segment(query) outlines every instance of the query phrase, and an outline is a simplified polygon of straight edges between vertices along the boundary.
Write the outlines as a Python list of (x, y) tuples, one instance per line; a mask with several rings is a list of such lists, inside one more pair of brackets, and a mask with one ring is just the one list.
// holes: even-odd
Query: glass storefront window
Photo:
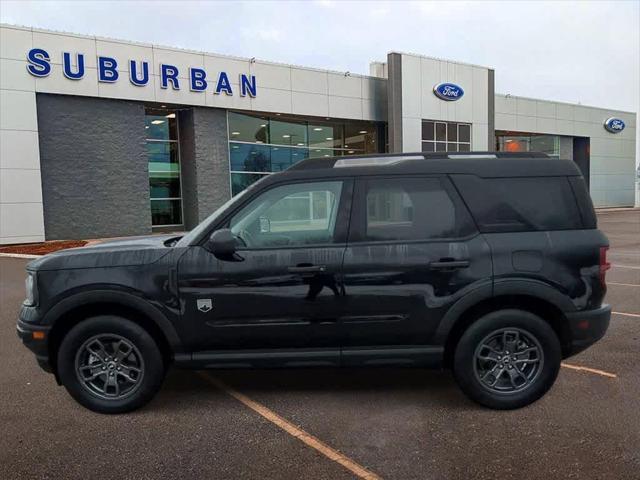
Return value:
[(319, 148), (342, 148), (344, 143), (343, 138), (344, 131), (343, 133), (344, 126), (342, 123), (332, 122), (323, 123), (309, 124), (308, 130), (309, 140), (309, 146)]
[(269, 143), (269, 124), (266, 118), (245, 115), (229, 112), (229, 137), (231, 141), (256, 142), (265, 143)]
[(234, 196), (242, 191), (258, 180), (267, 174), (257, 174), (241, 173), (237, 173), (231, 172), (231, 184), (232, 196)]
[[(545, 153), (550, 156), (556, 158), (561, 158), (561, 144), (563, 140), (571, 137), (564, 137), (553, 135), (513, 132), (499, 132), (496, 132), (496, 150), (508, 152), (536, 152)], [(571, 154), (566, 158), (572, 158)]]
[(179, 198), (180, 196), (180, 181), (179, 172), (150, 172), (150, 193), (152, 199)]
[(182, 214), (181, 209), (181, 200), (169, 200), (151, 199), (152, 226), (165, 226), (169, 225), (173, 226), (177, 226), (181, 224), (181, 218)]
[(422, 123), (422, 152), (444, 152), (471, 151), (471, 125), (462, 123), (424, 120)]
[(145, 117), (145, 131), (147, 139), (160, 140), (166, 141), (177, 138), (177, 123), (175, 113), (168, 113), (164, 111), (151, 110), (147, 110)]
[(332, 149), (314, 148), (309, 149), (309, 158), (331, 157), (338, 156), (342, 154), (341, 150)]
[(380, 138), (383, 131), (382, 124), (364, 121), (307, 120), (291, 116), (277, 115), (254, 115), (236, 112), (228, 112), (230, 165), (232, 189), (234, 195), (238, 193), (265, 174), (273, 173), (285, 170), (299, 161), (308, 158), (340, 156), (383, 152), (385, 147), (384, 141)]
[(354, 122), (354, 123), (345, 123), (345, 138), (344, 147), (347, 155), (352, 154), (361, 154), (378, 153), (380, 152), (378, 144), (378, 132), (376, 126), (372, 124)]
[(270, 124), (271, 140), (272, 144), (283, 145), (308, 146), (307, 128), (306, 124), (302, 122), (283, 121), (271, 120)]
[(178, 145), (174, 142), (151, 142), (147, 141), (146, 147), (150, 171), (162, 171), (176, 169), (174, 170), (179, 171), (178, 151)]
[(230, 165), (232, 171), (261, 172), (271, 172), (270, 147), (266, 145), (256, 144), (251, 144), (233, 143), (230, 149)]
[(305, 148), (297, 148), (279, 147), (271, 146), (271, 172), (277, 172), (285, 170), (299, 161), (309, 157), (309, 150)]
[(178, 130), (176, 113), (163, 110), (147, 109), (145, 116), (145, 130), (147, 138), (146, 146), (149, 176), (150, 200), (150, 205), (152, 217), (152, 227), (160, 227), (167, 226), (178, 227), (182, 226), (182, 209)]

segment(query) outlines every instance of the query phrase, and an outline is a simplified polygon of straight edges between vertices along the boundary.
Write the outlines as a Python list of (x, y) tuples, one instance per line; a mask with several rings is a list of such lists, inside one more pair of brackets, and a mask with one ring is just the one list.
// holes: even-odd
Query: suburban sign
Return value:
[(613, 117), (606, 119), (604, 126), (606, 130), (612, 133), (618, 133), (624, 130), (625, 126), (625, 122), (623, 120)]
[(459, 86), (455, 84), (451, 83), (441, 83), (434, 86), (433, 91), (436, 96), (444, 100), (449, 101), (455, 101), (460, 99), (464, 94), (464, 90)]
[[(207, 73), (204, 69), (192, 67), (188, 69), (188, 79), (179, 78), (180, 73), (177, 66), (166, 64), (159, 64), (158, 71), (161, 88), (166, 89), (180, 90), (183, 83), (187, 83), (190, 90), (196, 92), (203, 92), (207, 90), (210, 81), (213, 86), (213, 94), (219, 94), (234, 95), (232, 83), (227, 73), (223, 71), (219, 72), (214, 81), (207, 77)], [(34, 48), (27, 53), (27, 69), (30, 74), (37, 77), (46, 77), (52, 72), (51, 59), (46, 49)], [(65, 51), (62, 56), (63, 75), (67, 78), (74, 81), (81, 80), (85, 74), (85, 55), (81, 53), (72, 54)], [(119, 62), (114, 58), (103, 56), (97, 56), (97, 76), (99, 82), (108, 83), (117, 82), (120, 78)], [(149, 62), (144, 61), (128, 60), (128, 73), (123, 73), (128, 76), (130, 83), (138, 87), (145, 87), (149, 82), (150, 77)], [(238, 82), (241, 96), (255, 97), (257, 93), (256, 79), (255, 75), (240, 74)]]

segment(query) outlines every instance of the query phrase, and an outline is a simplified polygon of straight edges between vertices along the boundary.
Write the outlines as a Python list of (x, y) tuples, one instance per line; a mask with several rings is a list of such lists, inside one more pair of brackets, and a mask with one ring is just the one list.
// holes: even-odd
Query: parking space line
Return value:
[(562, 362), (561, 366), (566, 368), (579, 371), (583, 371), (611, 378), (617, 378), (616, 374), (596, 369), (592, 369), (592, 368), (569, 364)]
[(218, 379), (209, 375), (205, 372), (199, 372), (199, 375), (205, 380), (234, 398), (292, 436), (299, 440), (309, 447), (314, 449), (326, 457), (342, 466), (361, 479), (370, 480), (382, 480), (380, 476), (370, 471), (353, 460), (332, 448), (317, 438), (298, 427), (263, 405), (253, 400), (247, 396), (227, 385)]
[(607, 285), (611, 285), (626, 286), (640, 287), (640, 284), (631, 284), (625, 283), (611, 282), (607, 282)]
[(620, 312), (614, 311), (611, 313), (617, 315), (628, 316), (638, 318), (640, 318), (640, 314), (630, 313)]
[(618, 268), (631, 269), (635, 269), (640, 270), (640, 266), (635, 266), (616, 264), (612, 264), (612, 267)]

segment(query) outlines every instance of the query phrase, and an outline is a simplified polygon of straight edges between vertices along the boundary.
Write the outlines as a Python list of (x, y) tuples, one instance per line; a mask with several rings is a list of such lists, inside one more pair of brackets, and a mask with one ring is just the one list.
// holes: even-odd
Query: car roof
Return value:
[(479, 152), (444, 152), (432, 153), (418, 152), (416, 153), (357, 155), (345, 157), (314, 158), (301, 161), (283, 172), (287, 177), (306, 178), (322, 177), (411, 174), (470, 174), (485, 178), (504, 177), (575, 176), (582, 175), (576, 164), (570, 160), (560, 160), (541, 153)]

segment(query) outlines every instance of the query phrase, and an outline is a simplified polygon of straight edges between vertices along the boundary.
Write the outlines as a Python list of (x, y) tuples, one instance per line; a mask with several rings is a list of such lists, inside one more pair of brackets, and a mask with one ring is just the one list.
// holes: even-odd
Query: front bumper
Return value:
[(50, 327), (31, 324), (25, 322), (19, 317), (16, 327), (18, 337), (22, 340), (23, 344), (36, 355), (37, 362), (41, 368), (48, 372), (52, 373), (52, 367), (49, 355), (49, 339)]
[(600, 308), (593, 310), (574, 312), (566, 314), (571, 335), (571, 341), (569, 350), (565, 356), (572, 356), (584, 350), (598, 341), (604, 336), (609, 326), (611, 314), (611, 305), (602, 305)]

